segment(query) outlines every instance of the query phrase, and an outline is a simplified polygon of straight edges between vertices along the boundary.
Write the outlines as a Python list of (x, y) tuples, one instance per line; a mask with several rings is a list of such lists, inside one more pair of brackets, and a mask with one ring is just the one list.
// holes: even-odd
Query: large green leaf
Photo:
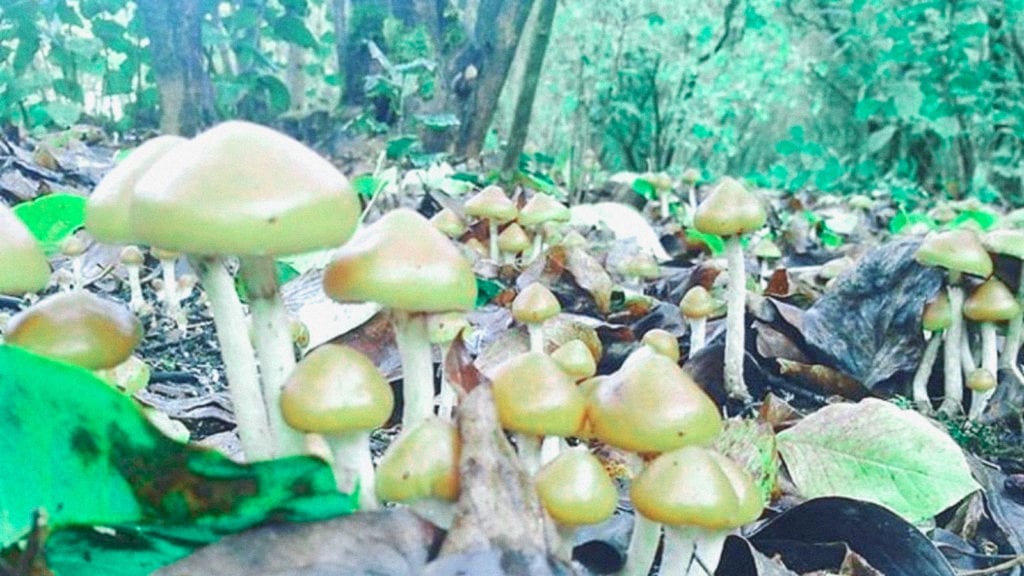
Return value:
[[(298, 521), (326, 518), (351, 512), (355, 508), (354, 496), (337, 493), (330, 468), (316, 458), (296, 457), (242, 466), (216, 452), (183, 445), (166, 438), (150, 425), (131, 399), (122, 395), (85, 370), (37, 356), (12, 346), (0, 346), (0, 485), (0, 548), (8, 547), (26, 535), (33, 511), (44, 508), (54, 533), (47, 545), (48, 559), (61, 576), (105, 574), (141, 576), (227, 534), (236, 532), (271, 519)], [(132, 555), (131, 562), (117, 560)], [(98, 533), (90, 526), (103, 526)]]
[(962, 451), (948, 435), (919, 414), (878, 399), (866, 399), (856, 404), (839, 404), (825, 407), (778, 435), (778, 449), (796, 486), (804, 497), (845, 496), (884, 505), (914, 523), (926, 520), (980, 488), (972, 477)]

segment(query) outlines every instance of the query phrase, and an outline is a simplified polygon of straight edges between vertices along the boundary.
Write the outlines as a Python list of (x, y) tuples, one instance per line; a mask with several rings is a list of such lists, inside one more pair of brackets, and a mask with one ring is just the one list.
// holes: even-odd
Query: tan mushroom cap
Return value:
[(701, 176), (700, 172), (694, 168), (687, 168), (681, 176), (681, 181), (691, 186), (700, 180)]
[(674, 362), (678, 362), (680, 358), (678, 339), (673, 335), (667, 331), (662, 329), (652, 329), (645, 333), (641, 340), (643, 344), (648, 346), (656, 352), (668, 358)]
[(74, 291), (52, 295), (10, 319), (5, 337), (7, 343), (25, 348), (35, 353), (92, 370), (111, 368), (125, 361), (141, 340), (142, 329), (137, 317), (124, 307), (84, 291)]
[(996, 322), (1007, 321), (1019, 315), (1021, 311), (1020, 305), (1005, 284), (993, 277), (983, 283), (964, 301), (963, 310), (964, 316), (971, 320), (979, 322)]
[(706, 288), (700, 285), (695, 285), (688, 290), (680, 302), (680, 310), (684, 317), (691, 320), (710, 317), (717, 312), (719, 308), (718, 304), (712, 297)]
[(573, 339), (563, 344), (554, 351), (551, 356), (571, 379), (578, 381), (593, 376), (596, 372), (596, 363), (592, 351), (581, 339)]
[(630, 496), (636, 510), (651, 520), (673, 526), (695, 526), (710, 530), (735, 528), (756, 519), (764, 506), (760, 493), (747, 473), (729, 459), (707, 448), (689, 446), (657, 456), (631, 484)]
[(522, 290), (515, 298), (512, 303), (511, 312), (514, 319), (522, 324), (539, 324), (561, 312), (561, 307), (557, 299), (551, 291), (540, 282), (534, 282)]
[(766, 259), (776, 259), (781, 258), (782, 254), (777, 244), (768, 238), (763, 238), (753, 247), (753, 253), (757, 258)]
[(486, 187), (465, 202), (464, 208), (467, 215), (485, 219), (499, 223), (509, 222), (517, 218), (518, 210), (514, 203), (510, 200), (500, 186), (491, 185)]
[(581, 430), (585, 415), (586, 401), (574, 383), (548, 355), (538, 352), (528, 352), (507, 360), (497, 368), (493, 381), (493, 392), (499, 418), (504, 428), (513, 431), (538, 436), (572, 436)]
[(121, 249), (119, 257), (120, 262), (125, 265), (140, 266), (144, 263), (145, 257), (140, 248), (134, 245), (128, 245)]
[(933, 233), (927, 236), (922, 242), (915, 254), (915, 258), (921, 265), (940, 267), (954, 273), (966, 273), (982, 277), (987, 277), (992, 274), (993, 267), (991, 259), (975, 233), (963, 228)]
[(989, 232), (981, 239), (984, 246), (989, 252), (1024, 260), (1024, 230), (1010, 229), (1000, 229)]
[(324, 289), (328, 296), (340, 302), (374, 301), (391, 308), (412, 312), (441, 312), (472, 309), (477, 295), (476, 280), (469, 264), (454, 244), (419, 214), (409, 209), (398, 209), (386, 214), (378, 221), (359, 231), (353, 239), (337, 251), (334, 259), (324, 270)]
[(977, 368), (970, 373), (966, 380), (966, 386), (971, 390), (975, 392), (986, 392), (994, 389), (997, 385), (997, 379), (990, 371), (984, 368)]
[(947, 329), (951, 325), (952, 319), (951, 309), (947, 293), (942, 290), (936, 297), (925, 305), (922, 315), (922, 328), (930, 332), (935, 332)]
[(85, 217), (85, 226), (91, 235), (99, 241), (112, 244), (135, 243), (137, 239), (130, 226), (130, 213), (137, 182), (162, 156), (188, 140), (182, 137), (171, 135), (163, 135), (148, 140), (135, 149), (100, 180), (86, 204)]
[(459, 490), (458, 462), (459, 458), (459, 443), (458, 432), (453, 424), (433, 416), (422, 421), (411, 429), (404, 430), (390, 446), (381, 459), (376, 470), (375, 483), (376, 493), (382, 500), (396, 502), (409, 502), (429, 498), (436, 498), (449, 501), (455, 500)]
[(430, 218), (430, 223), (436, 228), (450, 238), (454, 239), (459, 237), (467, 231), (467, 227), (464, 221), (453, 211), (445, 207)]
[(588, 420), (595, 436), (608, 444), (636, 452), (648, 453), (669, 451), (687, 445), (704, 444), (710, 441), (720, 432), (722, 425), (718, 408), (702, 389), (674, 362), (664, 356), (642, 347), (629, 356), (617, 372), (589, 380), (593, 383), (588, 400)]
[(374, 429), (384, 424), (392, 413), (394, 402), (393, 393), (390, 386), (369, 358), (353, 348), (338, 344), (327, 344), (312, 351), (298, 363), (286, 381), (281, 394), (281, 410), (285, 421), (295, 430), (325, 434), (343, 434)]
[(498, 237), (498, 246), (501, 252), (506, 253), (517, 254), (525, 250), (530, 247), (531, 243), (530, 239), (523, 228), (518, 223), (512, 223), (503, 230)]
[(337, 246), (345, 242), (354, 232), (360, 213), (359, 200), (347, 179), (329, 162), (296, 140), (269, 128), (242, 121), (231, 121), (220, 124), (167, 152), (138, 181), (130, 218), (132, 231), (143, 243), (191, 254), (284, 255)]
[(722, 236), (729, 236), (745, 234), (761, 228), (766, 223), (766, 212), (759, 199), (751, 193), (739, 182), (732, 178), (726, 177), (716, 186), (708, 197), (696, 208), (694, 224), (699, 231)]
[(600, 523), (609, 518), (615, 511), (618, 500), (617, 490), (601, 463), (594, 455), (584, 449), (571, 449), (563, 452), (553, 460), (542, 467), (535, 476), (535, 485), (541, 501), (549, 515), (562, 525), (575, 526)]
[(51, 272), (49, 264), (43, 251), (36, 239), (21, 220), (4, 204), (0, 201), (0, 294), (19, 295), (44, 289), (49, 281)]
[(541, 225), (546, 222), (567, 222), (570, 218), (570, 212), (569, 208), (549, 195), (542, 193), (537, 193), (523, 206), (518, 215), (518, 222), (523, 226), (528, 228)]

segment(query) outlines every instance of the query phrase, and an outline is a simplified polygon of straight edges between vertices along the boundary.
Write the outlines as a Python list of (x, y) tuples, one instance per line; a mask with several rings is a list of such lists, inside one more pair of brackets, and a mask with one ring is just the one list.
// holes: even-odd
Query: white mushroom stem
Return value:
[(951, 322), (946, 334), (948, 345), (944, 347), (944, 398), (940, 406), (939, 411), (948, 415), (956, 414), (962, 410), (962, 395), (963, 379), (961, 361), (961, 350), (958, 344), (963, 338), (963, 329), (964, 325), (962, 311), (964, 298), (962, 288), (955, 284), (956, 280), (952, 279), (946, 288), (950, 305)]
[(403, 409), (402, 418), (403, 428), (409, 429), (433, 414), (434, 382), (432, 357), (426, 320), (426, 315), (395, 311), (392, 316), (396, 342), (402, 363), (403, 392)]
[(927, 385), (933, 370), (933, 367), (937, 358), (939, 348), (943, 338), (942, 333), (932, 333), (930, 337), (912, 381), (912, 398), (919, 412), (926, 414), (930, 414), (932, 410), (931, 403), (928, 394)]
[(527, 326), (529, 337), (530, 352), (544, 352), (545, 348), (544, 343), (544, 329), (542, 323), (529, 323)]
[(664, 549), (661, 564), (661, 573), (682, 576), (713, 576), (720, 561), (725, 540), (730, 531), (724, 530), (710, 530), (693, 526), (666, 526)]
[(527, 474), (532, 478), (540, 468), (541, 462), (541, 457), (542, 437), (520, 433), (515, 433), (515, 439), (519, 457)]
[(659, 195), (660, 209), (660, 216), (662, 220), (666, 219), (670, 216), (669, 203), (669, 191), (665, 191)]
[[(1022, 341), (1022, 333), (1024, 333), (1024, 309), (1016, 317), (1010, 320), (1008, 326), (1004, 344), (1000, 366), (1007, 368), (1015, 368), (1016, 366)], [(1022, 262), (1017, 293), (1017, 300), (1024, 308), (1024, 262)]]
[(704, 347), (706, 336), (706, 317), (688, 319), (689, 327), (689, 356), (692, 357), (698, 351)]
[(498, 222), (492, 219), (488, 219), (489, 247), (489, 259), (495, 262), (500, 262), (500, 253), (498, 245)]
[(437, 402), (438, 406), (438, 416), (446, 420), (452, 420), (454, 413), (454, 409), (457, 403), (457, 396), (453, 384), (449, 381), (446, 368), (446, 359), (451, 345), (450, 341), (440, 345), (441, 353), (440, 372), (441, 380), (440, 389)]
[[(998, 351), (996, 329), (994, 322), (981, 322), (980, 327), (982, 345), (981, 367), (995, 377), (998, 373)], [(997, 388), (993, 388), (984, 392), (972, 391), (972, 400), (968, 419), (976, 419), (982, 414), (989, 400)]]
[(181, 308), (177, 288), (177, 281), (175, 268), (176, 258), (160, 260), (162, 272), (163, 284), (163, 297), (167, 316), (175, 321), (180, 329), (185, 324), (184, 315)]
[(652, 566), (661, 536), (661, 524), (645, 517), (638, 512), (634, 511), (634, 524), (627, 552), (626, 562), (619, 576), (647, 576)]
[(201, 279), (213, 317), (236, 422), (241, 444), (247, 460), (252, 461), (269, 459), (274, 456), (273, 439), (271, 435), (252, 344), (248, 336), (248, 329), (242, 306), (235, 291), (233, 278), (219, 258), (194, 259), (194, 267)]
[(544, 241), (542, 229), (538, 226), (534, 233), (531, 249), (524, 261), (525, 264), (532, 263), (542, 252), (544, 245)]
[(724, 383), (729, 396), (744, 401), (749, 401), (751, 397), (744, 381), (743, 368), (745, 337), (746, 281), (744, 258), (739, 235), (733, 235), (725, 239), (725, 252), (727, 259), (728, 273), (726, 335), (724, 355)]
[(254, 257), (241, 258), (240, 272), (245, 283), (253, 327), (253, 339), (260, 368), (260, 377), (270, 430), (275, 442), (275, 455), (279, 457), (304, 453), (304, 436), (285, 423), (280, 407), (280, 397), (285, 382), (294, 368), (296, 363), (290, 323), (279, 292), (276, 267), (272, 257)]
[(129, 307), (133, 312), (138, 313), (142, 311), (146, 308), (146, 302), (142, 291), (140, 277), (140, 267), (136, 264), (124, 264), (128, 274), (130, 296)]
[(368, 431), (345, 434), (328, 435), (324, 436), (331, 449), (333, 460), (332, 466), (338, 490), (343, 493), (349, 494), (358, 489), (358, 501), (360, 510), (377, 510), (379, 506), (375, 492), (375, 476), (372, 461), (369, 441), (370, 435)]
[(70, 257), (72, 269), (72, 290), (80, 290), (84, 287), (83, 266), (83, 255), (81, 254)]
[(960, 361), (963, 375), (968, 375), (977, 368), (974, 353), (971, 348), (969, 335), (965, 327), (960, 344)]
[(688, 197), (690, 213), (691, 215), (695, 213), (697, 208), (696, 185), (690, 185), (688, 192)]
[(539, 456), (539, 465), (543, 466), (557, 458), (564, 449), (568, 449), (568, 445), (564, 439), (558, 436), (545, 436), (541, 444)]

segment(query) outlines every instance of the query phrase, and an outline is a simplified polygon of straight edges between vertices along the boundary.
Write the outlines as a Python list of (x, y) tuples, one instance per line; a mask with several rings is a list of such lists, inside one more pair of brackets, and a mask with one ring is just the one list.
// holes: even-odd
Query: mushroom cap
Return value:
[(530, 238), (518, 223), (512, 223), (501, 232), (498, 237), (498, 246), (501, 252), (508, 253), (517, 254), (525, 250), (531, 246)]
[(670, 176), (664, 172), (647, 172), (640, 175), (639, 179), (650, 185), (655, 191), (659, 198), (672, 189), (672, 181)]
[(432, 216), (429, 221), (436, 228), (450, 238), (455, 239), (459, 237), (466, 232), (468, 228), (460, 216), (448, 208), (444, 208)]
[(777, 244), (768, 238), (763, 238), (753, 247), (753, 254), (758, 258), (769, 260), (781, 258), (782, 254)]
[(935, 332), (947, 329), (951, 325), (952, 319), (951, 309), (947, 293), (943, 290), (932, 300), (926, 303), (922, 315), (922, 328), (930, 332)]
[(444, 313), (432, 314), (427, 317), (427, 329), (430, 342), (434, 344), (446, 344), (452, 342), (461, 331), (471, 327), (464, 312), (459, 311), (453, 311)]
[(374, 223), (360, 230), (352, 240), (336, 251), (334, 259), (325, 269), (323, 280), (325, 293), (340, 302), (373, 301), (390, 308), (412, 312), (441, 312), (471, 309), (475, 304), (477, 293), (476, 279), (468, 263), (454, 244), (419, 214), (409, 209), (399, 209), (390, 212)]
[(596, 372), (596, 363), (593, 354), (588, 346), (581, 340), (577, 338), (564, 343), (551, 354), (552, 358), (572, 380), (577, 381), (593, 376)]
[(966, 273), (982, 277), (987, 277), (992, 274), (993, 267), (991, 259), (975, 233), (961, 228), (952, 230), (937, 232), (928, 235), (921, 243), (915, 254), (915, 258), (921, 265), (941, 267), (951, 272)]
[(990, 371), (984, 368), (977, 368), (970, 373), (966, 380), (966, 386), (971, 390), (975, 392), (986, 392), (993, 389), (997, 386), (997, 379)]
[(512, 302), (511, 312), (514, 319), (522, 324), (540, 324), (561, 312), (561, 307), (557, 299), (551, 291), (540, 282), (533, 282), (521, 291)]
[(17, 295), (42, 290), (49, 282), (51, 271), (47, 258), (36, 239), (21, 220), (4, 204), (0, 201), (0, 294)]
[(645, 333), (642, 339), (642, 343), (650, 347), (651, 349), (677, 363), (680, 358), (678, 339), (674, 335), (663, 329), (652, 329)]
[(493, 392), (498, 415), (503, 427), (512, 431), (539, 436), (572, 436), (581, 429), (585, 415), (585, 400), (575, 384), (548, 355), (538, 352), (528, 352), (507, 360), (496, 369), (493, 380)]
[(1024, 230), (1012, 229), (1000, 229), (989, 232), (981, 239), (984, 246), (989, 252), (1024, 260)]
[(740, 235), (754, 231), (762, 227), (766, 221), (766, 212), (758, 198), (751, 193), (739, 182), (732, 178), (726, 177), (716, 186), (708, 197), (698, 205), (695, 215), (694, 224), (699, 231), (722, 236)]
[(130, 213), (137, 182), (159, 159), (173, 149), (188, 141), (184, 137), (172, 135), (163, 135), (148, 140), (135, 149), (101, 179), (86, 203), (85, 212), (85, 226), (89, 233), (99, 241), (112, 244), (134, 243), (138, 240), (132, 230), (130, 223)]
[(691, 186), (700, 180), (701, 176), (700, 172), (694, 168), (687, 168), (681, 176), (681, 181)]
[(615, 265), (615, 271), (623, 275), (628, 276), (649, 279), (657, 278), (662, 274), (657, 261), (650, 253), (641, 250), (633, 253), (626, 257), (619, 260)]
[(528, 228), (541, 225), (546, 222), (567, 222), (570, 218), (570, 212), (569, 208), (546, 193), (537, 193), (523, 206), (518, 215), (518, 222), (523, 226)]
[(508, 197), (500, 186), (491, 185), (484, 188), (475, 195), (467, 200), (464, 206), (466, 214), (472, 216), (500, 223), (508, 222), (514, 220), (518, 213), (517, 207)]
[(325, 434), (342, 434), (371, 430), (384, 424), (392, 413), (394, 402), (392, 389), (369, 358), (353, 348), (338, 344), (327, 344), (317, 348), (308, 354), (297, 364), (288, 378), (281, 393), (280, 406), (285, 421), (295, 430)]
[(378, 464), (375, 479), (376, 493), (382, 500), (396, 502), (410, 502), (427, 498), (437, 498), (453, 502), (457, 496), (459, 489), (458, 463), (459, 457), (459, 439), (457, 430), (452, 423), (431, 416), (409, 429), (403, 431), (388, 448)]
[(167, 152), (138, 180), (130, 217), (132, 231), (140, 240), (156, 246), (193, 254), (286, 255), (337, 246), (345, 242), (354, 232), (360, 213), (359, 200), (347, 179), (329, 162), (296, 140), (269, 128), (242, 121), (230, 121), (218, 125)]
[(128, 245), (121, 249), (119, 257), (120, 262), (125, 265), (141, 266), (145, 260), (145, 256), (139, 247), (134, 245)]
[(705, 318), (712, 316), (719, 308), (718, 304), (711, 296), (707, 289), (700, 285), (695, 285), (688, 290), (680, 302), (680, 310), (684, 317), (690, 320)]
[(632, 451), (645, 453), (669, 451), (686, 445), (703, 444), (710, 441), (720, 432), (722, 425), (718, 408), (708, 396), (677, 364), (666, 357), (642, 347), (627, 358), (619, 370), (609, 375), (594, 378), (588, 405), (588, 420), (595, 436), (608, 444)]
[(971, 320), (979, 322), (996, 322), (1007, 321), (1019, 315), (1021, 311), (1021, 307), (1014, 296), (1004, 283), (993, 277), (983, 283), (963, 302), (963, 315)]
[(631, 484), (630, 497), (637, 511), (650, 519), (667, 525), (682, 526), (694, 526), (711, 530), (736, 528), (757, 518), (763, 507), (760, 493), (746, 472), (730, 460), (707, 448), (688, 446), (661, 455), (654, 459)]
[(594, 455), (584, 449), (572, 449), (561, 452), (554, 460), (544, 465), (536, 474), (534, 482), (540, 499), (548, 513), (555, 520), (563, 525), (574, 526), (600, 523), (607, 519), (614, 513), (618, 500), (617, 490), (601, 463)]
[(5, 334), (6, 343), (25, 348), (35, 353), (93, 370), (115, 367), (126, 360), (142, 338), (142, 327), (135, 315), (122, 306), (84, 291), (74, 291), (52, 295), (11, 318)]

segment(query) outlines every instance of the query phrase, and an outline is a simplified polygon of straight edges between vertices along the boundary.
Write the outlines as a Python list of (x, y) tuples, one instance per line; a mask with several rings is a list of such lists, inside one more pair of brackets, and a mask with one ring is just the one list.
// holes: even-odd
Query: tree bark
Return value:
[(338, 100), (339, 105), (343, 104), (346, 91), (343, 87), (345, 85), (340, 81), (347, 78), (346, 63), (346, 53), (348, 37), (347, 24), (346, 0), (332, 0), (331, 7), (331, 15), (334, 32), (334, 38), (335, 52), (337, 63), (337, 77), (339, 81), (337, 85), (342, 87), (340, 96)]
[(165, 133), (192, 136), (214, 119), (213, 89), (210, 78), (203, 64), (201, 37), (202, 13), (199, 0), (139, 0), (138, 4), (144, 27), (150, 43), (150, 56), (160, 98), (161, 120), (160, 130)]
[(344, 32), (344, 49), (343, 66), (339, 66), (339, 70), (343, 72), (344, 81), (343, 104), (362, 105), (365, 101), (364, 83), (373, 66), (372, 58), (367, 47), (367, 40), (375, 42), (379, 46), (384, 46), (383, 29), (384, 20), (390, 13), (390, 3), (386, 0), (349, 0), (351, 10), (347, 16), (347, 28)]
[(502, 168), (503, 180), (510, 180), (516, 169), (528, 135), (533, 106), (546, 52), (550, 39), (552, 26), (557, 7), (557, 0), (540, 0), (536, 21), (534, 25), (533, 36), (529, 49), (521, 86), (516, 105)]

